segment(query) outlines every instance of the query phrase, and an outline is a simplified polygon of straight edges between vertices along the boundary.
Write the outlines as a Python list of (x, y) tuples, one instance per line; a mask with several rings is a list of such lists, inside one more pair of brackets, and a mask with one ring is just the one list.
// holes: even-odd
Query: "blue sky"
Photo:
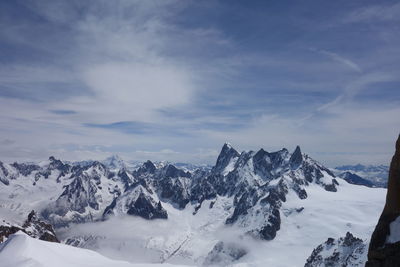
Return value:
[(393, 152), (394, 142), (400, 130), (400, 1), (185, 1), (167, 0), (153, 1), (6, 1), (0, 1), (0, 160), (40, 160), (52, 155), (68, 160), (101, 159), (116, 153), (126, 159), (143, 160), (147, 159), (202, 163), (214, 163), (223, 142), (229, 142), (240, 151), (263, 148), (270, 151), (286, 147), (291, 151), (298, 143), (305, 152), (329, 166), (354, 163), (387, 164)]

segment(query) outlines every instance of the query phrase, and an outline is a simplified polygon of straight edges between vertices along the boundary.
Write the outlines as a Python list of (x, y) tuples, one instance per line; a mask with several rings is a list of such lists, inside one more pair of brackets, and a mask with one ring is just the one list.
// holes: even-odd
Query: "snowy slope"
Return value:
[[(48, 168), (44, 168), (42, 173), (41, 170), (36, 170), (30, 173), (24, 173), (25, 175), (9, 164), (2, 164), (3, 169), (7, 170), (7, 176), (4, 175), (4, 172), (0, 174), (9, 181), (8, 185), (5, 185), (0, 182), (0, 209), (2, 208), (9, 211), (13, 211), (21, 217), (25, 217), (31, 210), (40, 210), (51, 202), (57, 199), (62, 192), (62, 187), (69, 182), (67, 179), (61, 179), (57, 180), (60, 174), (60, 170), (53, 170), (48, 172), (44, 172)], [(48, 165), (51, 163), (47, 162), (40, 164), (44, 165)], [(46, 174), (47, 178), (41, 175)]]
[[(308, 188), (309, 195), (307, 199), (299, 200), (295, 193), (289, 194), (286, 201), (282, 207), (282, 225), (274, 240), (270, 241), (257, 240), (243, 234), (241, 228), (234, 226), (227, 227), (224, 222), (232, 207), (229, 198), (219, 197), (214, 201), (208, 200), (203, 203), (203, 207), (193, 216), (194, 206), (189, 206), (183, 210), (178, 210), (169, 205), (164, 205), (169, 215), (168, 220), (162, 220), (148, 221), (135, 217), (116, 218), (103, 222), (74, 225), (60, 233), (62, 238), (73, 236), (96, 236), (101, 238), (80, 243), (80, 246), (93, 249), (103, 254), (116, 259), (123, 259), (133, 262), (164, 262), (176, 264), (202, 265), (208, 254), (218, 242), (223, 241), (234, 245), (247, 253), (235, 263), (239, 266), (274, 266), (278, 267), (303, 266), (315, 247), (332, 237), (336, 239), (345, 236), (347, 231), (364, 240), (369, 239), (384, 204), (385, 190), (378, 188), (370, 188), (348, 184), (343, 179), (338, 179), (340, 184), (338, 192), (328, 192), (316, 184)], [(137, 252), (132, 257), (132, 250)], [(214, 206), (210, 209), (211, 202)]]
[(43, 241), (32, 238), (21, 232), (18, 232), (12, 236), (5, 242), (0, 245), (0, 262), (2, 267), (69, 267), (73, 266), (78, 267), (108, 267), (112, 266), (117, 267), (137, 267), (141, 266), (145, 267), (168, 266), (172, 265), (150, 264), (131, 264), (127, 262), (111, 260), (93, 251), (60, 244)]

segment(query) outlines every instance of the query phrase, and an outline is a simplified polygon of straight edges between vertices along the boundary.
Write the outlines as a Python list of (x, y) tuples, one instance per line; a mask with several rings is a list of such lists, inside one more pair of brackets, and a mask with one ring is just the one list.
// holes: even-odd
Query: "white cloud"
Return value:
[[(236, 32), (229, 29), (227, 34), (215, 28), (185, 25), (187, 18), (180, 17), (188, 1), (99, 1), (89, 2), (75, 1), (23, 2), (39, 17), (49, 23), (31, 25), (18, 20), (4, 25), (6, 42), (34, 49), (38, 54), (52, 57), (36, 64), (14, 63), (0, 66), (0, 83), (19, 99), (7, 97), (0, 98), (0, 140), (15, 140), (15, 143), (0, 147), (0, 154), (13, 159), (33, 159), (51, 154), (67, 159), (103, 158), (116, 152), (127, 158), (214, 163), (221, 145), (227, 140), (241, 149), (265, 147), (271, 151), (285, 146), (289, 149), (300, 143), (308, 152), (329, 151), (339, 153), (354, 150), (364, 153), (355, 155), (361, 160), (375, 160), (384, 163), (384, 158), (367, 157), (364, 152), (372, 153), (373, 149), (380, 150), (381, 140), (385, 139), (385, 158), (391, 149), (392, 136), (398, 124), (396, 110), (384, 104), (374, 113), (367, 104), (358, 105), (357, 97), (369, 84), (394, 81), (399, 77), (391, 68), (397, 66), (398, 38), (392, 27), (388, 41), (391, 47), (379, 46), (380, 54), (375, 54), (375, 42), (373, 53), (359, 53), (366, 56), (354, 57), (350, 48), (347, 53), (338, 52), (342, 43), (327, 45), (317, 38), (315, 44), (330, 50), (312, 50), (329, 58), (316, 57), (307, 53), (308, 41), (300, 39), (294, 44), (278, 44), (283, 50), (272, 51), (254, 46), (262, 51), (250, 51), (245, 42), (237, 44), (234, 38)], [(159, 132), (147, 135), (84, 127), (85, 123), (107, 124), (120, 121), (137, 121), (161, 126)], [(368, 7), (353, 12), (352, 21), (367, 21), (371, 19), (395, 21), (398, 4), (391, 7)], [(356, 144), (360, 133), (366, 131), (364, 144), (371, 143), (366, 150)], [(169, 117), (159, 113), (160, 109), (180, 112), (183, 116)], [(331, 163), (344, 160), (344, 155), (339, 159), (322, 155), (321, 159)], [(51, 113), (50, 110), (73, 110), (69, 115)], [(181, 135), (162, 132), (165, 127), (178, 130)], [(298, 98), (309, 95), (310, 102), (302, 103)], [(26, 101), (27, 96), (35, 96), (38, 102)], [(361, 122), (371, 127), (363, 128)], [(326, 96), (333, 96), (328, 102)], [(128, 147), (129, 151), (120, 148)]]
[(84, 79), (96, 96), (95, 104), (101, 106), (105, 113), (110, 113), (115, 112), (114, 120), (139, 120), (148, 119), (141, 117), (148, 112), (154, 111), (161, 108), (170, 107), (187, 103), (194, 88), (190, 80), (190, 74), (180, 69), (173, 65), (161, 64), (153, 65), (128, 63), (119, 63), (109, 63), (90, 67), (84, 74)]

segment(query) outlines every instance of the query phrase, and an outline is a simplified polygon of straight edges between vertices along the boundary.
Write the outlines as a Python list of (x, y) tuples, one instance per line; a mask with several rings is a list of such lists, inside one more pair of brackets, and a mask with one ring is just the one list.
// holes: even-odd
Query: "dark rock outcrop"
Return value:
[(400, 135), (396, 143), (396, 151), (392, 159), (389, 172), (388, 188), (387, 193), (385, 206), (377, 225), (372, 235), (368, 253), (368, 261), (366, 266), (370, 267), (391, 266), (400, 266), (400, 242), (392, 243), (386, 243), (387, 238), (390, 234), (390, 224), (400, 216)]
[(158, 202), (155, 206), (145, 194), (141, 193), (135, 202), (130, 203), (130, 205), (127, 211), (127, 214), (132, 215), (140, 216), (141, 217), (149, 220), (154, 219), (167, 219), (168, 217), (166, 210), (162, 207), (161, 202)]
[(351, 184), (359, 185), (363, 185), (369, 187), (374, 187), (374, 183), (361, 177), (356, 174), (347, 171), (339, 175), (342, 178), (346, 181)]
[(292, 169), (299, 167), (303, 160), (303, 159), (300, 147), (298, 146), (297, 146), (293, 154), (291, 155), (290, 160), (290, 165)]
[(39, 219), (36, 214), (35, 211), (31, 211), (22, 227), (26, 230), (24, 232), (33, 237), (35, 237), (41, 240), (52, 242), (56, 242), (59, 243), (59, 241), (54, 231), (53, 227), (49, 224)]
[(162, 200), (170, 202), (179, 209), (184, 209), (189, 202), (189, 197), (188, 186), (185, 184), (190, 184), (183, 177), (177, 178), (165, 177), (160, 180), (157, 180), (157, 186), (159, 195)]
[(174, 178), (183, 177), (190, 178), (191, 176), (191, 174), (175, 167), (174, 165), (170, 164), (168, 164), (168, 165), (164, 167), (162, 171), (164, 172), (164, 173), (163, 177), (170, 178)]
[(155, 172), (156, 168), (154, 164), (149, 160), (148, 160), (136, 171), (135, 172), (135, 176), (140, 176), (146, 174), (153, 174)]
[(29, 214), (27, 219), (22, 226), (16, 225), (12, 225), (3, 221), (3, 223), (0, 227), (0, 243), (4, 241), (8, 236), (17, 232), (21, 231), (34, 238), (46, 241), (60, 243), (54, 231), (53, 227), (49, 224), (39, 219), (34, 211), (31, 211)]
[(262, 227), (260, 231), (260, 237), (265, 240), (271, 240), (275, 238), (278, 230), (280, 230), (281, 221), (279, 209), (276, 208), (272, 210), (272, 211), (268, 218), (268, 224)]
[(0, 243), (4, 242), (8, 237), (10, 235), (15, 233), (19, 231), (23, 231), (23, 229), (22, 228), (18, 226), (12, 225), (9, 224), (4, 221), (3, 220), (3, 225), (0, 225)]
[(11, 165), (18, 170), (21, 174), (25, 176), (29, 175), (34, 171), (39, 170), (40, 168), (39, 166), (34, 164), (20, 163), (15, 162), (12, 164)]
[(103, 219), (107, 219), (110, 215), (117, 214), (126, 214), (141, 217), (148, 220), (157, 219), (167, 219), (168, 217), (167, 211), (162, 206), (161, 202), (156, 199), (156, 195), (148, 191), (148, 190), (144, 184), (136, 183), (129, 188), (122, 196), (114, 198), (112, 202), (109, 206), (105, 208), (103, 215)]

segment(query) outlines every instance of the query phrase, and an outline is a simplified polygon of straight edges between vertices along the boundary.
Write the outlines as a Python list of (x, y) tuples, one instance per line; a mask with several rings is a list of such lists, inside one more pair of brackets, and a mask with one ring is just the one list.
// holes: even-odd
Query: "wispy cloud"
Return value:
[[(367, 151), (380, 150), (381, 140), (390, 140), (400, 122), (396, 114), (400, 96), (394, 88), (399, 84), (400, 40), (397, 33), (398, 4), (384, 2), (368, 6), (356, 2), (351, 8), (331, 2), (329, 6), (293, 3), (289, 10), (286, 4), (265, 2), (251, 6), (240, 3), (208, 2), (167, 0), (133, 1), (14, 1), (0, 1), (1, 28), (0, 39), (0, 140), (16, 141), (0, 147), (0, 154), (11, 160), (46, 158), (50, 153), (68, 159), (101, 158), (113, 153), (121, 153), (127, 158), (147, 157), (151, 159), (172, 158), (176, 161), (214, 162), (216, 152), (223, 142), (229, 141), (241, 149), (292, 147), (298, 143), (310, 152), (332, 151), (336, 155), (363, 152), (358, 160), (384, 162), (384, 157), (365, 156)], [(363, 128), (359, 121), (380, 129), (369, 129), (362, 147), (358, 139)], [(321, 159), (330, 164), (351, 160), (344, 156), (335, 158), (320, 153)], [(379, 155), (390, 154), (391, 145), (385, 143)]]
[(333, 100), (317, 108), (317, 111), (336, 110), (335, 108), (339, 107), (343, 104), (347, 104), (353, 102), (355, 97), (361, 92), (366, 89), (368, 85), (373, 84), (377, 84), (390, 81), (395, 81), (399, 82), (400, 81), (397, 75), (393, 74), (376, 72), (378, 73), (370, 73), (362, 76), (352, 81), (346, 86), (344, 88), (342, 92)]
[(318, 52), (322, 54), (327, 56), (333, 60), (343, 64), (353, 70), (360, 73), (362, 72), (362, 70), (357, 64), (350, 60), (339, 55), (335, 53), (324, 50), (318, 50)]
[(77, 114), (77, 112), (72, 110), (48, 110), (52, 113), (59, 115), (66, 115)]
[(376, 2), (380, 4), (365, 6), (367, 7), (361, 7), (353, 11), (344, 18), (342, 22), (349, 23), (361, 22), (384, 21), (391, 21), (400, 20), (400, 3), (388, 4), (383, 1), (381, 2)]

